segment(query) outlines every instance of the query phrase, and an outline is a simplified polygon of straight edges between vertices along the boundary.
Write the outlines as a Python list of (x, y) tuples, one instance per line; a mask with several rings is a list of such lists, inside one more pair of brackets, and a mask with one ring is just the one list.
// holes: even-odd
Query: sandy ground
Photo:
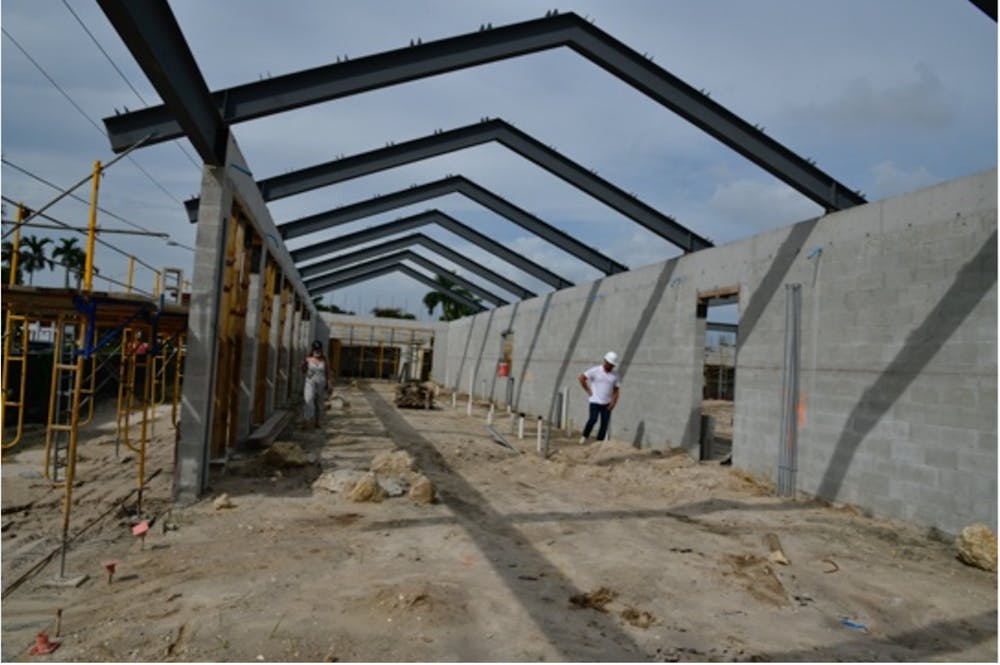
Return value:
[[(391, 407), (392, 384), (339, 388), (349, 406), (331, 411), (322, 431), (290, 431), (283, 440), (299, 442), (316, 463), (281, 471), (250, 458), (214, 474), (207, 497), (193, 506), (177, 508), (168, 503), (174, 436), (164, 423), (146, 470), (163, 469), (143, 495), (142, 514), (156, 519), (144, 543), (130, 534), (135, 516), (115, 509), (76, 538), (66, 557), (66, 573), (90, 575), (80, 587), (47, 587), (59, 572), (59, 557), (11, 592), (13, 582), (60, 543), (62, 492), (42, 481), (40, 449), (26, 448), (3, 462), (2, 659), (14, 660), (105, 661), (762, 661), (997, 661), (997, 576), (957, 562), (953, 548), (908, 525), (866, 518), (849, 509), (772, 497), (768, 486), (718, 463), (694, 463), (684, 454), (657, 454), (614, 442), (578, 446), (571, 438), (555, 438), (549, 460), (535, 455), (533, 427), (515, 454), (489, 438), (482, 407), (470, 418), (443, 398), (432, 412)], [(311, 486), (322, 471), (368, 468), (374, 454), (399, 448), (407, 450), (438, 489), (439, 502), (425, 506), (403, 496), (376, 503), (351, 503), (344, 495)], [(113, 424), (88, 429), (69, 533), (77, 533), (135, 487), (136, 460), (114, 455)], [(60, 648), (51, 656), (27, 655), (38, 631), (48, 628), (54, 636), (58, 609), (62, 609)], [(790, 565), (770, 562), (766, 534), (777, 535)], [(102, 560), (118, 559), (114, 583), (108, 584)], [(230, 508), (213, 508), (213, 499), (225, 492), (232, 499)], [(495, 427), (507, 436), (511, 428), (505, 418)]]

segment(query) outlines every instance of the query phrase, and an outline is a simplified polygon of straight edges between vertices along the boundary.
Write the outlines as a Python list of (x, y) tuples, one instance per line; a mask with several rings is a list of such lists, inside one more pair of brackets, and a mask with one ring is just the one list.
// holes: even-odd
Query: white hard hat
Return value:
[(610, 351), (605, 354), (603, 360), (614, 366), (618, 365), (618, 355), (614, 351)]

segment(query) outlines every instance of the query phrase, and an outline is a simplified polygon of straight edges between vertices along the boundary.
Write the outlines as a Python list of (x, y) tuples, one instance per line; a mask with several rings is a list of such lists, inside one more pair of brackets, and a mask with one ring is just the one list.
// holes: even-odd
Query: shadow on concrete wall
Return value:
[[(567, 661), (636, 661), (644, 658), (644, 653), (610, 613), (555, 611), (552, 599), (569, 597), (583, 593), (573, 580), (526, 539), (507, 516), (495, 509), (487, 498), (451, 467), (440, 453), (388, 403), (370, 388), (365, 388), (365, 395), (376, 416), (385, 426), (396, 445), (410, 453), (438, 491), (441, 501), (453, 514), (445, 519), (453, 520), (462, 528), (483, 555), (483, 560), (504, 583), (552, 647)], [(580, 640), (579, 635), (594, 635), (593, 640)], [(531, 571), (530, 579), (525, 577), (525, 571)]]
[(618, 373), (623, 383), (632, 362), (634, 355), (638, 348), (661, 301), (666, 288), (678, 263), (678, 259), (673, 259), (665, 263), (654, 285), (646, 304), (639, 316), (634, 330), (622, 353)]
[(792, 229), (777, 250), (770, 267), (758, 287), (754, 291), (739, 319), (736, 352), (738, 357), (741, 349), (752, 333), (764, 310), (778, 290), (792, 265), (820, 218), (816, 218), (798, 223)]
[(831, 501), (836, 499), (857, 448), (948, 339), (997, 282), (997, 234), (995, 230), (972, 258), (959, 270), (952, 284), (927, 316), (908, 336), (903, 346), (892, 361), (860, 398), (847, 420), (816, 494)]
[[(491, 309), (488, 314), (485, 330), (484, 329), (482, 343), (478, 354), (473, 372), (473, 381), (479, 381), (481, 366), (484, 354), (496, 309)], [(475, 390), (475, 385), (471, 386), (473, 394)], [(479, 396), (484, 398), (484, 393)]]
[(548, 422), (553, 422), (555, 402), (570, 362), (590, 313), (596, 300), (596, 295), (604, 278), (600, 278), (593, 282), (587, 296), (583, 310), (577, 322), (576, 327), (568, 343), (566, 352), (555, 380), (548, 410)]
[(464, 348), (456, 375), (455, 381), (454, 390), (458, 391), (461, 385), (461, 379), (469, 349), (475, 324), (477, 317), (472, 317), (469, 326)]
[(519, 371), (520, 380), (518, 380), (516, 393), (514, 401), (514, 411), (519, 410), (520, 401), (524, 378), (527, 372), (541, 332), (546, 317), (549, 311), (552, 297), (554, 292), (549, 292), (545, 297), (539, 317), (523, 366)]
[[(517, 316), (518, 309), (522, 301), (518, 300), (513, 303), (510, 319), (505, 330), (513, 330), (513, 326)], [(499, 376), (495, 370), (492, 374), (492, 379), (489, 391), (489, 400), (492, 404), (495, 400), (495, 390)], [(501, 359), (498, 353), (498, 361)]]

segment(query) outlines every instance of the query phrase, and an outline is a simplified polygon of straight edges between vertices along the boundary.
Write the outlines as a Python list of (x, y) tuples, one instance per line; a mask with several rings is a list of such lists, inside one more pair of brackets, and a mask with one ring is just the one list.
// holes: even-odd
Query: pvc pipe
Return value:
[(536, 423), (536, 447), (539, 454), (543, 454), (542, 424), (543, 420), (541, 416), (538, 416)]
[(494, 405), (491, 401), (487, 416), (487, 424), (492, 426), (494, 414)]
[(518, 439), (523, 440), (524, 436), (524, 413), (520, 413), (518, 420)]

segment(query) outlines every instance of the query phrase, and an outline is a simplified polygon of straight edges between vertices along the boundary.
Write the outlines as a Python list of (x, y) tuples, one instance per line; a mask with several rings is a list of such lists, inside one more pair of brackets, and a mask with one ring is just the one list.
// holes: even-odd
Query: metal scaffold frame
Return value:
[[(99, 352), (119, 340), (121, 357), (129, 359), (119, 368), (119, 396), (116, 421), (128, 447), (138, 454), (137, 477), (137, 507), (141, 507), (142, 491), (145, 484), (146, 445), (151, 431), (152, 386), (155, 380), (153, 358), (161, 352), (161, 339), (172, 334), (175, 341), (182, 339), (186, 324), (186, 309), (180, 304), (182, 272), (173, 268), (163, 271), (176, 277), (173, 303), (168, 304), (164, 296), (152, 299), (131, 292), (134, 257), (130, 256), (128, 294), (96, 293), (93, 286), (97, 224), (97, 202), (101, 177), (109, 165), (95, 160), (90, 178), (91, 193), (81, 290), (17, 285), (20, 226), (29, 218), (23, 205), (19, 205), (12, 247), (10, 283), (4, 285), (3, 303), (5, 311), (3, 410), (17, 408), (17, 425), (14, 437), (8, 441), (4, 430), (4, 452), (14, 447), (22, 440), (30, 322), (53, 324), (53, 354), (46, 421), (43, 471), (52, 488), (64, 491), (59, 577), (65, 577), (67, 549), (80, 430), (93, 420), (99, 388), (96, 377), (105, 364), (118, 357), (114, 351), (99, 363)], [(143, 413), (140, 439), (133, 445), (128, 432), (129, 413), (133, 410), (137, 369), (142, 369), (141, 409)], [(7, 377), (13, 363), (21, 363), (17, 398), (12, 400)], [(135, 353), (134, 339), (141, 329), (149, 342), (143, 354)], [(174, 407), (176, 412), (179, 376), (175, 376)], [(165, 377), (161, 390), (161, 401), (166, 401)], [(20, 353), (13, 351), (20, 333)], [(59, 479), (59, 469), (66, 469), (63, 477)]]

